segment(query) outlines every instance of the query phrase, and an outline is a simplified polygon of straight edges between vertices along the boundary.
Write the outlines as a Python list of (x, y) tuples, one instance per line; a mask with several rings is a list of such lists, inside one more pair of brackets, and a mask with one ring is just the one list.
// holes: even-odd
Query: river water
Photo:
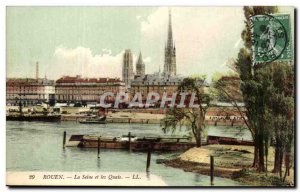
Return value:
[[(62, 148), (63, 131), (67, 131), (67, 141), (72, 134), (93, 134), (105, 136), (120, 136), (126, 134), (130, 131), (133, 135), (142, 136), (153, 136), (164, 135), (159, 125), (125, 124), (89, 125), (84, 125), (73, 122), (47, 123), (45, 122), (17, 122), (7, 121), (6, 136), (7, 143), (6, 162), (7, 171), (50, 171), (83, 172), (144, 172), (146, 168), (146, 153), (138, 152), (134, 152), (130, 153), (124, 150), (117, 150), (101, 149), (101, 157), (99, 161), (97, 158), (97, 149), (83, 149), (72, 147)], [(210, 177), (203, 175), (193, 173), (185, 172), (179, 169), (168, 167), (161, 164), (156, 164), (156, 159), (168, 157), (173, 154), (167, 153), (153, 153), (151, 160), (150, 173), (161, 177), (167, 185), (174, 186), (210, 186)], [(251, 139), (250, 133), (246, 130), (241, 130), (234, 127), (211, 126), (206, 128), (206, 133), (210, 135), (229, 136), (246, 139)], [(215, 186), (237, 186), (241, 184), (229, 179), (219, 178), (215, 178)], [(183, 128), (172, 134), (177, 135), (188, 135), (188, 132)]]

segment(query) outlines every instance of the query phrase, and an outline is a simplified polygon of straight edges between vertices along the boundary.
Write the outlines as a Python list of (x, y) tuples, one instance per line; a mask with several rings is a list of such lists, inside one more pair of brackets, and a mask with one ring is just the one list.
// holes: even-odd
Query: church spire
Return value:
[(141, 51), (138, 58), (138, 63), (141, 64), (143, 64), (142, 56)]
[(136, 74), (139, 76), (144, 76), (145, 74), (145, 65), (143, 61), (141, 52), (140, 52), (136, 65)]
[(169, 18), (168, 33), (168, 37), (167, 46), (168, 48), (172, 48), (173, 46), (173, 41), (172, 26), (172, 22), (171, 9), (169, 9)]
[(172, 20), (171, 11), (169, 8), (169, 16), (168, 31), (167, 44), (165, 50), (165, 56), (164, 71), (164, 75), (169, 76), (170, 76), (176, 75), (176, 55), (175, 42), (173, 41), (172, 24)]

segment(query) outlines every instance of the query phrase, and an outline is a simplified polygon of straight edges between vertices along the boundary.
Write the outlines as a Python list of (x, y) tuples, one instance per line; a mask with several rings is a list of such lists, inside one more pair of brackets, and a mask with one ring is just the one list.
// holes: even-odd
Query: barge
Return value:
[(186, 150), (196, 146), (196, 143), (191, 141), (191, 137), (141, 137), (141, 138), (134, 136), (130, 136), (130, 139), (128, 136), (116, 137), (102, 137), (86, 135), (72, 135), (66, 145), (68, 147), (91, 148), (98, 148), (98, 147), (106, 149), (129, 149), (133, 151), (147, 151), (150, 144), (152, 151), (175, 151)]
[(7, 115), (6, 118), (7, 121), (35, 121), (52, 122), (57, 122), (61, 121), (61, 115), (16, 115)]
[[(196, 147), (196, 143), (192, 141), (192, 137), (138, 137), (133, 135), (127, 134), (129, 135), (124, 135), (120, 137), (103, 137), (92, 135), (72, 135), (69, 140), (66, 144), (67, 147), (92, 148), (117, 149), (127, 149), (138, 152), (139, 151), (147, 151), (150, 146), (153, 151), (165, 151), (163, 152), (172, 151), (177, 151), (186, 150), (191, 148)], [(202, 145), (222, 144), (229, 145), (242, 145), (253, 146), (253, 141), (241, 140), (235, 139), (237, 138), (226, 137), (212, 136), (208, 136), (206, 142), (202, 141)]]
[(96, 118), (91, 118), (83, 120), (79, 120), (79, 123), (84, 124), (105, 124), (107, 123), (106, 118), (106, 116), (102, 117)]
[(236, 138), (228, 137), (212, 136), (208, 136), (207, 139), (207, 144), (216, 144), (233, 145), (238, 145), (253, 146), (254, 144), (254, 142), (249, 140), (239, 140)]

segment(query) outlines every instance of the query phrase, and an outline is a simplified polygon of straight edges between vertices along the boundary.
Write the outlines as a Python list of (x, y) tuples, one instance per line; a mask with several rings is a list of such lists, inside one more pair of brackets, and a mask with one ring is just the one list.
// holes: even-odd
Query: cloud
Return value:
[[(64, 75), (69, 75), (73, 76), (77, 75), (81, 75), (84, 77), (117, 77), (121, 78), (122, 62), (122, 58), (123, 52), (113, 55), (111, 49), (102, 49), (102, 52), (99, 54), (93, 54), (90, 48), (82, 47), (81, 46), (74, 48), (68, 48), (60, 46), (55, 49), (50, 70), (51, 70), (50, 74), (48, 73), (51, 78), (57, 79)], [(134, 60), (136, 60), (136, 56), (133, 54)], [(52, 73), (56, 76), (51, 76)]]
[(143, 60), (145, 64), (150, 63), (151, 63), (151, 58), (149, 57), (145, 57), (147, 58), (143, 58)]
[[(236, 57), (238, 51), (241, 45), (240, 40), (240, 35), (244, 26), (243, 17), (243, 11), (241, 7), (171, 7), (172, 16), (173, 36), (176, 46), (177, 72), (178, 72), (184, 75), (199, 74), (206, 74), (210, 77), (217, 70), (221, 71), (228, 70), (228, 67), (223, 65), (224, 61), (232, 57)], [(167, 39), (168, 17), (168, 7), (160, 7), (141, 22), (141, 32), (143, 51), (152, 58), (152, 62), (149, 67), (154, 68), (156, 72), (159, 65), (163, 66), (164, 60), (164, 47)]]
[[(82, 47), (81, 46), (74, 48), (68, 48), (61, 46), (55, 49), (52, 60), (51, 68), (48, 69), (47, 76), (53, 79), (57, 79), (65, 75), (73, 76), (77, 75), (81, 75), (84, 77), (97, 77), (95, 78), (104, 77), (115, 77), (122, 78), (122, 67), (123, 57), (124, 51), (121, 52), (113, 56), (111, 49), (102, 49), (102, 52), (98, 54), (93, 54), (90, 48)], [(135, 66), (137, 59), (137, 55), (133, 53), (133, 66), (135, 72)], [(145, 64), (151, 62), (151, 57), (143, 58)]]

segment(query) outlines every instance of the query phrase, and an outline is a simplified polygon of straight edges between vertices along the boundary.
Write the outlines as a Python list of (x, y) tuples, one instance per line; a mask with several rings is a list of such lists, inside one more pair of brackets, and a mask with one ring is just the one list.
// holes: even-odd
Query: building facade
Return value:
[[(163, 94), (167, 94), (167, 97), (172, 97), (173, 93), (178, 93), (178, 87), (182, 82), (184, 78), (180, 76), (170, 77), (158, 74), (152, 74), (150, 75), (146, 75), (142, 77), (139, 77), (132, 81), (131, 87), (130, 90), (131, 96), (135, 95), (137, 93), (141, 93), (143, 101), (144, 99), (144, 102), (147, 98), (148, 93), (153, 92), (158, 93), (162, 99)], [(204, 93), (208, 93), (209, 85), (205, 82), (199, 80), (197, 83), (199, 90), (200, 91)]]
[(8, 78), (6, 82), (6, 99), (7, 105), (17, 105), (21, 104), (25, 106), (35, 105), (38, 103), (46, 102), (50, 102), (54, 101), (55, 97), (54, 98), (55, 90), (54, 82), (53, 80), (49, 80), (45, 78), (44, 79), (22, 78)]
[(175, 44), (173, 40), (172, 23), (171, 12), (169, 9), (169, 18), (168, 33), (168, 37), (167, 42), (165, 48), (165, 52), (164, 69), (164, 74), (167, 76), (173, 76), (177, 74), (176, 71), (176, 51)]
[(147, 74), (147, 75), (140, 77), (135, 78), (134, 82), (133, 80), (132, 82), (130, 90), (131, 95), (135, 95), (135, 93), (140, 92), (142, 95), (143, 100), (147, 100), (147, 94), (150, 92), (155, 92), (160, 94), (161, 96), (166, 92), (168, 96), (172, 96), (173, 92), (177, 92), (177, 88), (180, 83), (183, 79), (182, 77), (170, 78), (168, 78), (159, 74)]
[(134, 78), (133, 67), (133, 57), (131, 51), (132, 50), (127, 49), (123, 55), (123, 62), (122, 75), (122, 79), (125, 83), (126, 87), (129, 87), (132, 79)]
[[(83, 78), (79, 75), (74, 77), (65, 76), (57, 80), (55, 87), (56, 89), (55, 94), (55, 98), (57, 102), (70, 103), (74, 103), (78, 102), (85, 103), (93, 102), (100, 103), (100, 97), (103, 93), (108, 92), (116, 93), (120, 92), (124, 92), (125, 88), (125, 84), (120, 79), (114, 78)], [(114, 98), (107, 97), (107, 101)]]

